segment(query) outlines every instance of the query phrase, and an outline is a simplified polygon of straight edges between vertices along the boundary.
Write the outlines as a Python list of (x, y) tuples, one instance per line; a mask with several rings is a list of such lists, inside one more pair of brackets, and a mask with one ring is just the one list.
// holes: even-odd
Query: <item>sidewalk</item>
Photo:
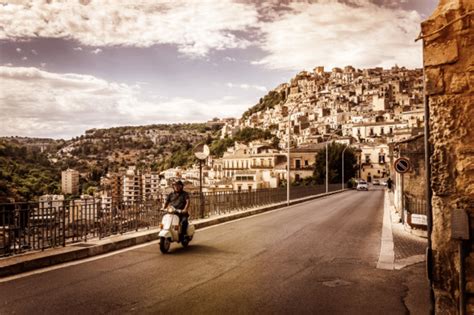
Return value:
[(384, 224), (382, 237), (381, 252), (377, 268), (391, 270), (396, 269), (398, 270), (417, 263), (425, 261), (425, 253), (427, 245), (427, 239), (416, 235), (406, 230), (404, 226), (400, 221), (398, 214), (397, 214), (393, 205), (393, 197), (390, 192), (385, 191), (384, 212)]
[(427, 244), (427, 239), (416, 235), (407, 230), (402, 223), (393, 205), (393, 198), (388, 191), (385, 191), (384, 212), (384, 224), (383, 228), (381, 250), (379, 260), (377, 264), (377, 269), (396, 270), (403, 270), (407, 274), (406, 280), (403, 284), (406, 288), (406, 294), (403, 301), (407, 309), (410, 314), (429, 314), (429, 282), (426, 276), (425, 265), (422, 263), (426, 260), (425, 255)]
[[(4, 258), (0, 258), (0, 278), (38, 269), (95, 256), (156, 240), (158, 239), (159, 228), (151, 228), (151, 229), (127, 233), (102, 239), (90, 239), (86, 242), (69, 244), (64, 247), (53, 248), (42, 251), (29, 252), (22, 254)], [(285, 207), (287, 202), (282, 202), (241, 211), (236, 210), (222, 215), (215, 215), (204, 219), (190, 220), (197, 230), (198, 229), (234, 220)], [(292, 200), (289, 205), (301, 203), (343, 192), (346, 190), (338, 190), (338, 191)]]

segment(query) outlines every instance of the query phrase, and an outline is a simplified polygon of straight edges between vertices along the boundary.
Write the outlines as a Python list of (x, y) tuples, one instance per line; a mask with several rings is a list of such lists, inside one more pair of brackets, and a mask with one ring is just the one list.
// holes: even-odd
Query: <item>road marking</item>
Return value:
[(383, 228), (382, 229), (381, 245), (379, 259), (377, 263), (377, 269), (394, 270), (394, 260), (395, 260), (393, 236), (392, 231), (392, 226), (390, 208), (388, 194), (385, 190), (384, 203)]
[[(31, 276), (44, 273), (77, 265), (82, 264), (101, 259), (123, 253), (129, 251), (134, 250), (148, 246), (159, 244), (159, 240), (156, 240), (142, 244), (141, 244), (104, 254), (92, 257), (79, 260), (56, 265), (36, 270), (30, 271), (15, 275), (4, 277), (6, 278), (0, 278), (0, 283), (4, 283)], [(231, 223), (240, 221), (245, 219), (254, 218), (263, 215), (279, 211), (286, 210), (307, 204), (318, 200), (325, 199), (334, 195), (334, 194), (329, 195), (292, 205), (274, 209), (257, 214), (213, 225), (196, 230), (196, 232), (202, 231), (217, 227), (223, 225)]]

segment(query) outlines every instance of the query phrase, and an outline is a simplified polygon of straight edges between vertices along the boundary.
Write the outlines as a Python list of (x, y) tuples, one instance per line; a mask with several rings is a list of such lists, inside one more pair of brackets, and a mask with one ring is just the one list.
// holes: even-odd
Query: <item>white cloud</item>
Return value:
[(234, 62), (238, 61), (234, 58), (229, 56), (225, 56), (227, 57), (224, 57), (224, 60), (228, 62)]
[(39, 64), (41, 65), (40, 66), (43, 68), (48, 64), (43, 62)]
[(23, 52), (22, 51), (22, 49), (20, 48), (16, 48), (16, 52), (19, 53)]
[(269, 54), (260, 60), (251, 63), (274, 69), (294, 70), (311, 69), (315, 66), (322, 65), (329, 67), (351, 65), (358, 67), (391, 66), (395, 64), (411, 67), (421, 67), (421, 45), (413, 43), (418, 34), (421, 17), (416, 11), (407, 11), (397, 8), (390, 8), (378, 6), (367, 0), (361, 0), (353, 1), (350, 5), (335, 0), (326, 0), (313, 3), (298, 2), (289, 4), (289, 10), (274, 12), (271, 20), (260, 24), (263, 35), (261, 48)]
[(0, 67), (0, 86), (2, 86), (2, 100), (0, 104), (0, 110), (3, 114), (0, 136), (17, 135), (40, 137), (71, 137), (79, 135), (89, 128), (159, 123), (182, 122), (202, 122), (215, 116), (223, 117), (240, 115), (249, 106), (231, 97), (226, 97), (213, 100), (199, 101), (193, 99), (176, 97), (172, 98), (163, 98), (156, 94), (146, 100), (140, 85), (130, 85), (107, 81), (93, 76), (67, 73), (61, 74), (48, 72), (37, 68), (27, 67)]
[(29, 59), (25, 56), (20, 59), (24, 61), (25, 61)]
[(38, 52), (34, 49), (32, 49), (31, 52), (33, 55), (38, 55)]
[(102, 52), (103, 50), (99, 48), (96, 49), (91, 51), (92, 54), (96, 54), (96, 55)]
[(258, 90), (259, 91), (266, 92), (267, 90), (268, 89), (264, 86), (247, 84), (236, 84), (229, 82), (226, 85), (227, 87), (232, 88), (238, 88), (247, 90), (252, 89)]
[(257, 21), (258, 14), (253, 4), (236, 2), (231, 0), (175, 1), (163, 1), (141, 0), (138, 4), (132, 1), (120, 0), (58, 2), (25, 0), (20, 4), (10, 3), (0, 6), (0, 39), (19, 39), (33, 37), (66, 38), (77, 40), (84, 45), (95, 46), (112, 46), (116, 45), (127, 46), (147, 47), (157, 44), (175, 44), (182, 53), (193, 56), (205, 56), (211, 49), (242, 48), (247, 47), (250, 43), (237, 33), (248, 31)]
[(82, 51), (83, 50), (82, 47), (76, 47), (72, 49), (75, 51)]

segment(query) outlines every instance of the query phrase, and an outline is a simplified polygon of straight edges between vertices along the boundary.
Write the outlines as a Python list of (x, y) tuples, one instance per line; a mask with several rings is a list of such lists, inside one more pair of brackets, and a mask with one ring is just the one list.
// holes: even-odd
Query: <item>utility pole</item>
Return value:
[(291, 165), (290, 157), (291, 134), (290, 136), (291, 129), (290, 127), (291, 123), (291, 113), (292, 112), (288, 111), (288, 124), (287, 131), (288, 137), (287, 142), (288, 140), (287, 147), (287, 206), (291, 205), (290, 204), (290, 182), (291, 184), (290, 175), (290, 163)]
[(341, 182), (342, 186), (341, 189), (344, 190), (344, 182), (345, 184), (344, 179), (344, 154), (346, 150), (348, 147), (347, 145), (342, 152), (342, 184)]

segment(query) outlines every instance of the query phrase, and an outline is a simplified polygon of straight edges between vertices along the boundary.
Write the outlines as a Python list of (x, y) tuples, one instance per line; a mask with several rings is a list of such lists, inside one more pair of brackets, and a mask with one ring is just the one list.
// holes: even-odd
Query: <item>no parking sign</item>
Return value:
[(411, 169), (411, 165), (410, 160), (404, 157), (401, 157), (394, 161), (394, 168), (397, 173), (403, 174), (407, 172)]

